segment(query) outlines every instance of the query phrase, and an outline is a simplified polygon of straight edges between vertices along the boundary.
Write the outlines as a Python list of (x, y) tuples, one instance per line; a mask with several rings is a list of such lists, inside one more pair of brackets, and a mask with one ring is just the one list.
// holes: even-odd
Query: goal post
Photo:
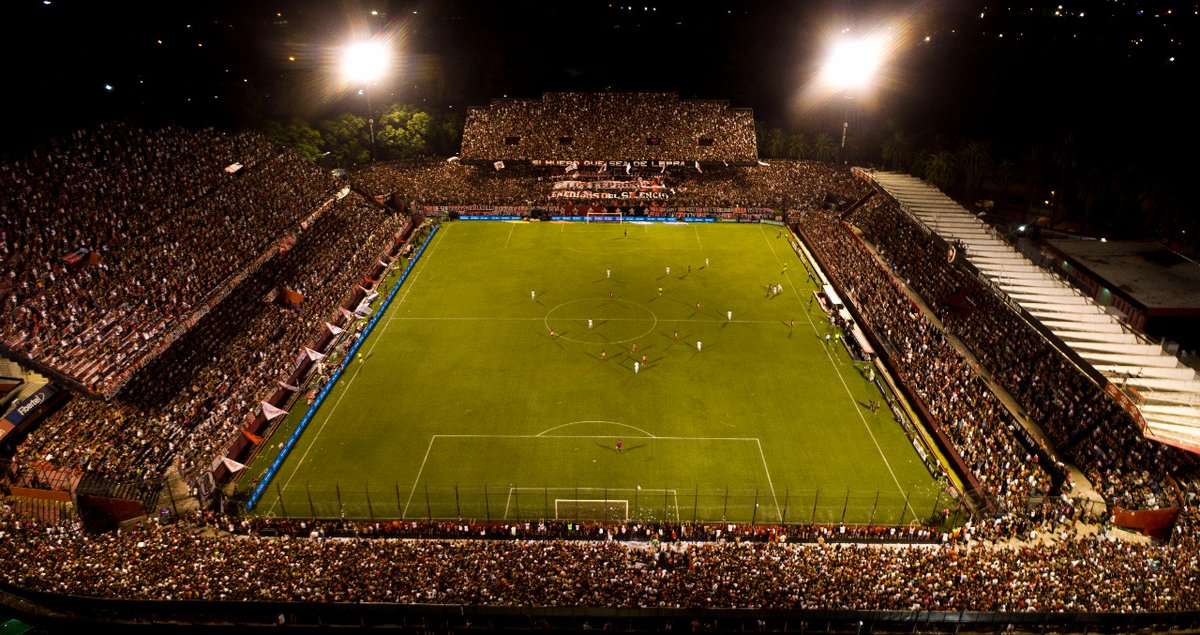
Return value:
[(603, 222), (608, 223), (623, 223), (624, 214), (620, 211), (587, 212), (585, 218), (585, 223)]
[(619, 499), (599, 500), (595, 499), (555, 499), (555, 520), (561, 520), (624, 521), (629, 519), (629, 500)]

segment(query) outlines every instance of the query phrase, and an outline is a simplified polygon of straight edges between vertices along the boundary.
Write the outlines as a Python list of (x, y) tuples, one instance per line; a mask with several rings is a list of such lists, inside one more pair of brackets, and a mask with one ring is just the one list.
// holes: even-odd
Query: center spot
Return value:
[[(545, 317), (546, 329), (555, 331), (560, 339), (585, 344), (614, 344), (631, 342), (650, 334), (657, 324), (657, 317), (650, 309), (638, 303), (626, 300), (602, 298), (588, 298), (563, 303), (550, 310)], [(589, 329), (589, 320), (593, 321)]]

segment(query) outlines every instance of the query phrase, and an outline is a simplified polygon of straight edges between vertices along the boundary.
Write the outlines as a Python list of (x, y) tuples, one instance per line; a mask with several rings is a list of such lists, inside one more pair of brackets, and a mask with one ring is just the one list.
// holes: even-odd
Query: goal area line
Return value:
[[(444, 447), (447, 442), (471, 443), (480, 442), (493, 442), (525, 444), (531, 442), (546, 442), (553, 443), (566, 441), (599, 440), (609, 441), (623, 439), (645, 443), (727, 443), (746, 444), (741, 458), (746, 460), (745, 465), (761, 471), (761, 477), (765, 480), (767, 504), (774, 508), (777, 516), (783, 514), (768, 464), (759, 439), (755, 437), (630, 436), (609, 434), (595, 435), (563, 435), (545, 434), (548, 430), (538, 434), (513, 435), (497, 434), (433, 434), (402, 507), (402, 517), (408, 517), (410, 507), (428, 467), (435, 467), (434, 472), (445, 465), (448, 449)], [(510, 507), (518, 507), (528, 494), (545, 499), (549, 491), (555, 491), (560, 499), (575, 498), (578, 493), (585, 493), (586, 499), (600, 498), (599, 493), (606, 492), (626, 499), (671, 496), (675, 504), (666, 503), (678, 512), (678, 488), (657, 488), (637, 489), (627, 486), (623, 487), (605, 488), (592, 485), (577, 488), (569, 487), (520, 486), (510, 478), (497, 478), (492, 480), (509, 481), (509, 486), (504, 506), (504, 517), (508, 518)], [(650, 482), (670, 486), (673, 479), (650, 476)], [(462, 482), (461, 478), (448, 478), (444, 482)], [(519, 451), (514, 448), (502, 453), (511, 454)], [(519, 450), (529, 456), (532, 449)], [(577, 494), (570, 497), (568, 492)]]

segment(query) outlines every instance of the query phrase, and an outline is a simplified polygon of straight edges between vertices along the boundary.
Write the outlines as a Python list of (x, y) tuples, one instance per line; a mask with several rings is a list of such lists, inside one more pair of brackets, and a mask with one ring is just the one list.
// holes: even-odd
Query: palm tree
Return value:
[(991, 173), (991, 179), (995, 188), (995, 194), (996, 198), (1007, 197), (1016, 177), (1016, 169), (1013, 163), (1007, 159), (1001, 159), (995, 166)]
[(944, 190), (953, 184), (957, 178), (959, 170), (954, 153), (944, 150), (930, 154), (925, 165), (925, 179), (937, 187)]
[(889, 137), (884, 140), (882, 144), (882, 155), (885, 166), (898, 170), (903, 170), (904, 163), (907, 162), (911, 149), (911, 144), (906, 134), (902, 131), (898, 130), (894, 130)]
[(816, 136), (811, 147), (811, 155), (818, 160), (829, 162), (833, 161), (836, 156), (838, 149), (831, 136), (828, 132), (821, 132)]
[(991, 164), (991, 159), (986, 142), (973, 141), (966, 144), (959, 153), (959, 157), (965, 178), (964, 188), (965, 194), (965, 200), (969, 203), (974, 201)]
[(797, 159), (804, 159), (808, 154), (808, 145), (806, 136), (801, 131), (790, 135), (788, 141), (788, 150), (787, 155), (792, 158)]
[(770, 131), (767, 136), (767, 152), (770, 157), (783, 157), (785, 153), (788, 143), (787, 133), (781, 128), (775, 127), (770, 129)]

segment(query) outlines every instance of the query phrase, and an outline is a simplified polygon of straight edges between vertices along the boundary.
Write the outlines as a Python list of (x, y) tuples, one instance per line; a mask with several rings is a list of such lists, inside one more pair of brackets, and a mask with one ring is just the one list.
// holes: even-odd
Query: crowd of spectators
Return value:
[[(394, 244), (395, 234), (404, 219), (383, 213), (379, 207), (352, 193), (330, 206), (297, 235), (294, 247), (267, 262), (163, 354), (138, 370), (117, 398), (109, 402), (75, 399), (42, 422), (17, 448), (19, 463), (45, 461), (60, 467), (96, 472), (120, 480), (155, 480), (176, 463), (184, 477), (197, 478), (223, 452), (263, 401), (293, 374), (298, 354), (323, 332), (325, 322), (343, 324), (346, 320), (337, 310), (384, 253)], [(302, 293), (304, 299), (296, 306), (262, 300), (281, 287)]]
[(711, 100), (680, 100), (674, 93), (545, 93), (541, 99), (495, 99), (488, 108), (475, 108), (468, 111), (463, 134), (462, 159), (473, 160), (659, 160), (754, 162), (757, 158), (757, 144), (752, 111), (730, 108), (727, 102)]
[(1197, 466), (1194, 457), (1186, 452), (1145, 438), (1132, 418), (1094, 382), (1002, 300), (997, 294), (960, 261), (949, 262), (942, 247), (893, 202), (879, 196), (856, 212), (852, 220), (880, 250), (894, 268), (926, 301), (948, 329), (967, 344), (995, 381), (1014, 397), (1052, 442), (1059, 453), (1080, 468), (1111, 506), (1133, 509), (1168, 507), (1175, 504), (1167, 476), (1184, 474)]
[(193, 132), (177, 128), (148, 131), (120, 123), (75, 133), (68, 141), (33, 152), (29, 157), (0, 165), (0, 191), (10, 204), (0, 214), (0, 337), (5, 345), (71, 377), (86, 387), (108, 395), (115, 382), (143, 360), (173, 325), (204, 308), (206, 298), (249, 263), (321, 201), (335, 193), (338, 182), (316, 166), (254, 134), (225, 135), (211, 130)]
[[(133, 528), (95, 536), (76, 523), (33, 521), (0, 502), (0, 580), (28, 589), (111, 598), (635, 607), (707, 607), (1018, 611), (1170, 611), (1200, 607), (1200, 530), (1193, 482), (1171, 544), (1133, 544), (1081, 529), (1082, 510), (1064, 495), (1063, 468), (1014, 419), (980, 373), (912, 301), (906, 285), (922, 295), (948, 328), (972, 346), (980, 362), (1114, 504), (1141, 509), (1167, 502), (1166, 475), (1186, 473), (1190, 457), (1143, 439), (1127, 416), (969, 272), (952, 264), (895, 205), (876, 196), (853, 217), (887, 260), (882, 262), (828, 206), (863, 200), (869, 189), (847, 171), (816, 163), (785, 161), (735, 169), (674, 167), (660, 177), (672, 195), (668, 206), (803, 209), (802, 235), (894, 363), (899, 378), (922, 403), (995, 512), (953, 532), (918, 527), (770, 526), (576, 523), (374, 522), (247, 519), (202, 513), (169, 524), (150, 519)], [(0, 213), (0, 338), (95, 387), (126, 369), (133, 375), (112, 401), (74, 399), (40, 423), (18, 447), (17, 462), (152, 482), (174, 467), (187, 479), (200, 479), (267, 398), (295, 372), (297, 355), (329, 324), (348, 324), (340, 308), (407, 222), (354, 193), (334, 201), (337, 181), (257, 137), (170, 129), (153, 133), (119, 125), (79, 133), (68, 143), (0, 167), (0, 187), (15, 203)], [(714, 134), (709, 151), (737, 154), (743, 147), (741, 113), (717, 102), (681, 102), (672, 96), (565, 95), (534, 101), (497, 101), (468, 131), (481, 157), (507, 136), (543, 143), (617, 157), (628, 150), (607, 129), (671, 121), (682, 139)], [(441, 160), (377, 164), (353, 175), (355, 189), (427, 205), (543, 205), (563, 168), (469, 166)], [(131, 367), (166, 329), (194, 312), (239, 270), (268, 249), (279, 249), (159, 356)], [(298, 304), (270, 302), (282, 288), (302, 297)], [(519, 121), (544, 121), (540, 128), (511, 128)], [(664, 152), (685, 141), (662, 139)], [(620, 122), (627, 105), (639, 113)]]
[(948, 439), (983, 491), (983, 496), (1004, 512), (1021, 512), (1044, 497), (1058, 495), (1063, 482), (1050, 474), (1037, 445), (961, 354), (946, 339), (942, 331), (929, 321), (888, 271), (834, 213), (818, 210), (809, 212), (800, 226), (802, 236), (847, 298), (858, 309), (867, 325), (884, 343), (896, 365), (899, 378), (920, 397), (939, 431)]
[(93, 536), (71, 523), (45, 525), (0, 508), (0, 556), (6, 563), (0, 580), (24, 588), (72, 595), (127, 599), (248, 601), (362, 602), (512, 606), (911, 610), (958, 611), (1141, 612), (1191, 610), (1200, 604), (1200, 553), (1186, 537), (1162, 546), (1124, 542), (1104, 533), (1069, 535), (1051, 542), (987, 543), (946, 538), (896, 544), (839, 540), (837, 528), (818, 528), (816, 540), (791, 540), (769, 529), (740, 527), (700, 528), (698, 537), (680, 537), (676, 528), (601, 526), (540, 528), (534, 523), (495, 528), (494, 534), (520, 534), (516, 539), (397, 539), (380, 523), (326, 525), (197, 515), (179, 523), (161, 524), (153, 520), (126, 530)]
[[(636, 189), (639, 178), (661, 184), (669, 198), (648, 203), (633, 201), (620, 201), (633, 214), (667, 213), (678, 208), (742, 208), (811, 209), (826, 206), (828, 197), (834, 192), (861, 197), (868, 191), (864, 183), (849, 172), (818, 162), (783, 160), (764, 165), (740, 167), (712, 167), (699, 171), (690, 166), (667, 168), (632, 168), (627, 175), (623, 168), (615, 167), (603, 175), (607, 179), (628, 181), (631, 189)], [(568, 178), (598, 178), (597, 167), (587, 167), (567, 173), (566, 168), (512, 164), (499, 171), (494, 167), (424, 159), (373, 164), (351, 175), (352, 182), (357, 189), (373, 196), (395, 197), (406, 205), (426, 205), (437, 206), (468, 205), (484, 208), (494, 206), (567, 207), (566, 201), (550, 198), (555, 182)]]

